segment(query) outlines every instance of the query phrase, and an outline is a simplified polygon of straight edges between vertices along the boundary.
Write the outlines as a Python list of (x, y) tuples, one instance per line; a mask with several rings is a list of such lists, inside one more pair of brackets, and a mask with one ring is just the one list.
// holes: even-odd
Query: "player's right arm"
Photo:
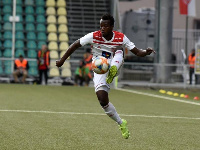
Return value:
[(75, 41), (73, 44), (70, 45), (68, 49), (60, 60), (56, 61), (56, 65), (57, 67), (61, 67), (64, 63), (67, 58), (77, 49), (83, 45), (80, 44), (80, 40)]
[(68, 49), (60, 60), (56, 61), (56, 65), (57, 67), (61, 67), (64, 63), (67, 58), (77, 49), (80, 47), (85, 45), (88, 44), (92, 43), (93, 39), (93, 32), (88, 34), (76, 41), (72, 44), (70, 45)]

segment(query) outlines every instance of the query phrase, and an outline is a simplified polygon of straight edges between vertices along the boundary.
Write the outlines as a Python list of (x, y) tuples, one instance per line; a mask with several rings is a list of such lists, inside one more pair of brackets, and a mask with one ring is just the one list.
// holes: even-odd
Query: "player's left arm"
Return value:
[(124, 35), (123, 41), (123, 45), (134, 54), (137, 56), (142, 57), (147, 56), (145, 55), (149, 55), (153, 52), (154, 53), (156, 53), (152, 48), (148, 48), (145, 50), (137, 48), (133, 42), (132, 42)]
[(151, 55), (149, 54), (153, 53), (155, 54), (156, 52), (151, 48), (147, 48), (146, 50), (140, 49), (139, 49), (136, 47), (134, 47), (134, 48), (130, 50), (130, 51), (136, 55), (136, 56), (143, 57), (147, 55)]

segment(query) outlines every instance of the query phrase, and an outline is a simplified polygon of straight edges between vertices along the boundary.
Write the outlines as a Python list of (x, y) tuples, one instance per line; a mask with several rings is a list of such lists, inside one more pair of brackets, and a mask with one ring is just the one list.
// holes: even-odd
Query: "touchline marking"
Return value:
[[(61, 114), (76, 115), (88, 115), (103, 116), (107, 114), (99, 113), (87, 113), (71, 112), (63, 112), (47, 111), (39, 111), (23, 110), (0, 110), (0, 112), (11, 112), (26, 113), (39, 113), (54, 114)], [(132, 115), (124, 114), (120, 114), (120, 116), (125, 117), (138, 117), (151, 118), (155, 118), (170, 119), (180, 119), (195, 120), (200, 120), (200, 118), (186, 117), (181, 117), (165, 116), (158, 116), (142, 115)]]
[(115, 90), (123, 91), (136, 94), (149, 96), (159, 98), (173, 101), (185, 103), (196, 105), (199, 105), (200, 107), (200, 103), (191, 102), (189, 101), (185, 101), (180, 99), (167, 97), (153, 94), (139, 92), (137, 91), (125, 89), (118, 88)]

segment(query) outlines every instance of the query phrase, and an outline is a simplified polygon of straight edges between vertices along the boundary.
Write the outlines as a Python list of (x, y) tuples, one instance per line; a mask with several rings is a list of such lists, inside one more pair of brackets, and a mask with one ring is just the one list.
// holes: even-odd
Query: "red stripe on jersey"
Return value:
[(98, 40), (103, 42), (104, 41), (102, 37), (101, 31), (100, 30), (93, 33), (93, 38), (94, 40)]
[(120, 32), (116, 31), (113, 31), (115, 34), (114, 40), (111, 42), (123, 42), (124, 34)]
[(123, 44), (120, 44), (108, 43), (101, 42), (93, 41), (95, 43), (108, 45), (114, 45), (119, 46)]
[[(124, 34), (120, 32), (116, 31), (112, 31), (114, 32), (114, 39), (110, 42), (123, 42)], [(93, 34), (93, 40), (97, 40), (103, 42), (105, 42), (103, 38), (102, 37), (101, 31), (99, 30), (100, 31), (95, 31)]]

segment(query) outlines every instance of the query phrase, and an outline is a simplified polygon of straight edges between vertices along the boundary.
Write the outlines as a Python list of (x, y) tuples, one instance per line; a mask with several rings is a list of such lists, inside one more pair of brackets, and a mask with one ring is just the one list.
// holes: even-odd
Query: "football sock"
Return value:
[(120, 125), (121, 123), (122, 125), (122, 121), (120, 117), (116, 111), (116, 110), (112, 103), (109, 102), (108, 105), (104, 106), (103, 108), (106, 114)]
[(117, 50), (115, 53), (115, 54), (111, 62), (111, 66), (115, 65), (115, 67), (116, 65), (118, 70), (121, 66), (123, 62), (123, 51), (121, 50)]

